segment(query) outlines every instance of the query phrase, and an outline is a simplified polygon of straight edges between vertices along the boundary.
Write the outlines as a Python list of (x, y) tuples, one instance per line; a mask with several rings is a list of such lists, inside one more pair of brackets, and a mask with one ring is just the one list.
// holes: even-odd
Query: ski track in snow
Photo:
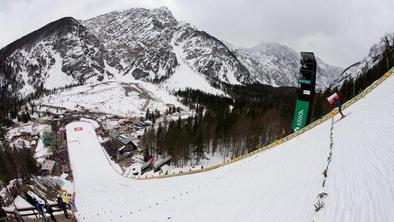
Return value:
[[(328, 194), (325, 200), (325, 206), (315, 215), (313, 205), (316, 201), (316, 196), (321, 190), (322, 169), (327, 165), (327, 148), (330, 143), (330, 121), (325, 122), (311, 130), (277, 147), (215, 170), (187, 176), (148, 180), (134, 180), (120, 176), (111, 168), (101, 148), (92, 126), (85, 122), (75, 122), (67, 125), (67, 135), (76, 191), (77, 216), (80, 221), (296, 221), (347, 221), (363, 222), (371, 221), (390, 222), (394, 216), (394, 153), (394, 143), (392, 139), (394, 126), (393, 102), (394, 78), (389, 78), (371, 93), (344, 111), (353, 113), (333, 126), (333, 140), (335, 144), (333, 158), (330, 164), (325, 189)], [(83, 131), (73, 131), (78, 126), (83, 126)]]

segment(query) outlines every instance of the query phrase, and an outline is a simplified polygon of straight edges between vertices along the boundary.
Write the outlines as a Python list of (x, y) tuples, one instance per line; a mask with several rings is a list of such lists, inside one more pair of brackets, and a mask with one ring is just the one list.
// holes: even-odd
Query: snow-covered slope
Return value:
[(44, 97), (38, 100), (37, 104), (63, 107), (71, 110), (86, 109), (95, 112), (100, 112), (126, 116), (145, 116), (146, 110), (157, 110), (163, 113), (171, 106), (179, 107), (183, 110), (189, 110), (184, 105), (177, 101), (177, 98), (166, 91), (152, 84), (140, 81), (127, 82), (111, 81), (101, 83), (85, 85), (71, 88)]
[(343, 73), (331, 84), (330, 88), (335, 89), (333, 88), (339, 87), (347, 80), (357, 79), (361, 75), (370, 69), (383, 59), (383, 54), (385, 50), (388, 47), (394, 48), (394, 33), (388, 33), (380, 39), (380, 41), (372, 46), (367, 57), (365, 57), (359, 62), (345, 69)]
[[(251, 73), (253, 79), (257, 80), (264, 84), (275, 86), (297, 86), (298, 75), (300, 67), (300, 54), (287, 46), (275, 43), (263, 43), (251, 48), (245, 48), (235, 49), (236, 54), (240, 60)], [(317, 56), (317, 77), (316, 88), (323, 90), (329, 86), (342, 72), (342, 68), (330, 65), (325, 63)]]
[[(392, 138), (392, 130), (394, 126), (393, 104), (394, 80), (392, 76), (364, 98), (343, 111), (348, 116), (341, 120), (336, 115), (333, 122), (327, 121), (293, 139), (274, 148), (226, 166), (203, 173), (165, 179), (137, 180), (123, 177), (116, 173), (109, 163), (94, 131), (93, 126), (85, 122), (74, 122), (67, 125), (67, 138), (76, 191), (77, 218), (81, 221), (316, 221), (331, 221), (367, 222), (371, 221), (390, 222), (394, 216), (394, 164), (394, 142)], [(316, 213), (314, 205), (317, 203), (318, 195), (323, 193), (324, 207)], [(322, 176), (325, 168), (327, 177)]]

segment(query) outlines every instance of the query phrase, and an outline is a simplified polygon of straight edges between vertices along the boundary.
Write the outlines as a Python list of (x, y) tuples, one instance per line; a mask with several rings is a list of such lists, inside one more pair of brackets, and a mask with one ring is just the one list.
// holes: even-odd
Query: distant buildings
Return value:
[(124, 146), (125, 151), (133, 151), (138, 148), (137, 147), (130, 139), (123, 134), (120, 134), (116, 132), (112, 132), (111, 134), (111, 138), (113, 142), (119, 146), (119, 148), (122, 148)]
[(134, 152), (137, 148), (137, 147), (128, 137), (123, 134), (120, 134), (116, 132), (112, 132), (110, 136), (111, 138), (110, 144), (106, 145), (106, 150), (109, 155), (117, 162), (121, 161), (127, 158), (132, 156), (133, 150)]
[(56, 163), (56, 161), (50, 160), (46, 160), (42, 165), (40, 172), (41, 172), (41, 175), (52, 175), (52, 173)]

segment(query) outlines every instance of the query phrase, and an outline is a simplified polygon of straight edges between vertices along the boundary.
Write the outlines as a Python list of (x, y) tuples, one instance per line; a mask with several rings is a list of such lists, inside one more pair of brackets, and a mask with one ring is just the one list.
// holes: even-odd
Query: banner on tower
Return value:
[(307, 122), (309, 107), (309, 101), (297, 100), (296, 104), (296, 108), (294, 114), (292, 127), (293, 131), (297, 131), (305, 127)]

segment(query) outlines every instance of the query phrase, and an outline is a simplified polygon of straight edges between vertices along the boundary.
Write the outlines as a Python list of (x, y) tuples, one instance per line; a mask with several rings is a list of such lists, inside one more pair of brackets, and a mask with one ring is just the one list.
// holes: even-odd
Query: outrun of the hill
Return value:
[[(74, 176), (76, 193), (77, 216), (80, 221), (246, 221), (337, 221), (358, 222), (369, 221), (390, 222), (394, 217), (394, 142), (393, 138), (394, 126), (394, 78), (391, 77), (368, 95), (344, 111), (348, 116), (334, 125), (332, 141), (332, 160), (329, 166), (325, 186), (322, 188), (323, 176), (322, 172), (326, 168), (330, 147), (331, 119), (311, 130), (275, 148), (235, 163), (204, 173), (164, 179), (137, 180), (121, 177), (111, 166), (101, 147), (93, 128), (88, 122), (71, 122), (67, 127), (68, 146)], [(317, 195), (323, 192), (327, 193), (324, 207), (316, 214), (314, 205), (317, 201)], [(74, 130), (78, 127), (83, 127), (79, 132)]]

